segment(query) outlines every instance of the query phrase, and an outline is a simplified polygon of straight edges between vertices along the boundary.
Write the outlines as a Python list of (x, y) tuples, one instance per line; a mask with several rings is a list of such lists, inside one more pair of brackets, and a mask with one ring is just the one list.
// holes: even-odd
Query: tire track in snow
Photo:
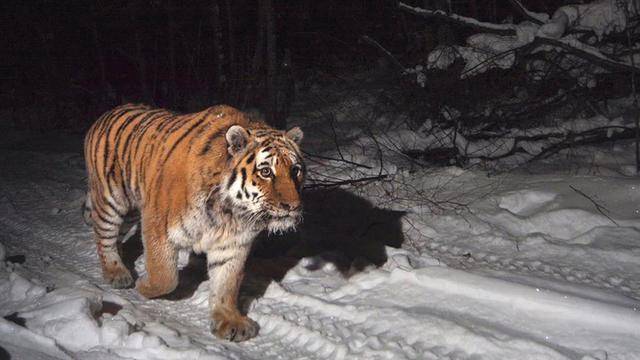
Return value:
[[(495, 329), (495, 335), (484, 334), (476, 329), (477, 324), (451, 320), (450, 315), (425, 309), (401, 308), (385, 302), (394, 294), (387, 293), (389, 289), (383, 286), (379, 289), (358, 283), (342, 288), (322, 299), (288, 291), (276, 284), (272, 284), (264, 297), (255, 303), (250, 313), (261, 325), (264, 336), (277, 338), (277, 342), (284, 344), (284, 353), (296, 351), (296, 357), (311, 359), (474, 359), (484, 356), (493, 358), (498, 354), (502, 356), (529, 354), (531, 358), (550, 359), (563, 359), (567, 357), (547, 344), (533, 344), (530, 339), (524, 340)], [(477, 353), (469, 354), (463, 351), (468, 344)], [(380, 302), (379, 305), (369, 305), (369, 301)], [(406, 295), (399, 293), (395, 295), (402, 297)], [(433, 328), (425, 331), (425, 326)]]
[(614, 290), (640, 301), (640, 280), (626, 277), (619, 273), (615, 275), (596, 273), (583, 268), (576, 268), (568, 265), (558, 266), (544, 261), (536, 260), (519, 259), (481, 252), (477, 252), (471, 248), (465, 248), (459, 244), (452, 246), (436, 240), (424, 240), (424, 245), (433, 255), (449, 266), (466, 270), (487, 269), (502, 271), (524, 275), (536, 275), (543, 278), (549, 278), (557, 280), (563, 280), (570, 283), (593, 286), (609, 290)]

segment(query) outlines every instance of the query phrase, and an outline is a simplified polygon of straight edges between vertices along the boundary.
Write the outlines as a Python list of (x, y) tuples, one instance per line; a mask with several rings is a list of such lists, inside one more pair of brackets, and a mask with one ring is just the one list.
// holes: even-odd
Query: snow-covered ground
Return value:
[[(251, 260), (242, 296), (250, 316), (262, 326), (257, 338), (238, 344), (216, 340), (208, 331), (206, 279), (188, 274), (202, 272), (195, 257), (182, 274), (192, 288), (169, 299), (145, 300), (132, 289), (114, 290), (102, 281), (91, 230), (83, 223), (80, 210), (85, 190), (83, 161), (76, 136), (40, 140), (27, 138), (19, 144), (2, 144), (0, 163), (0, 358), (8, 354), (14, 359), (442, 359), (640, 359), (640, 182), (638, 178), (617, 176), (614, 168), (631, 166), (628, 148), (613, 148), (597, 153), (603, 166), (572, 164), (563, 167), (540, 164), (533, 175), (518, 171), (489, 178), (483, 171), (454, 168), (425, 169), (411, 165), (398, 150), (421, 137), (406, 130), (387, 131), (373, 143), (364, 131), (345, 130), (339, 134), (346, 135), (339, 155), (321, 135), (335, 136), (319, 121), (306, 120), (305, 149), (325, 157), (309, 159), (310, 173), (317, 179), (388, 175), (384, 181), (346, 190), (314, 190), (307, 195), (307, 218), (299, 233), (281, 241), (288, 244), (285, 254), (278, 245)], [(325, 159), (342, 156), (357, 164), (345, 169), (345, 162)], [(136, 253), (135, 247), (127, 241), (128, 252)], [(591, 147), (581, 160), (595, 154)]]

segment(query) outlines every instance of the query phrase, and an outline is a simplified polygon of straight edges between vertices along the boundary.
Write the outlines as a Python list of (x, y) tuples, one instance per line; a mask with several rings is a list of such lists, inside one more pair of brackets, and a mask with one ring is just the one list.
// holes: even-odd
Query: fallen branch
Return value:
[(491, 33), (500, 35), (511, 36), (516, 36), (516, 31), (513, 25), (507, 24), (496, 24), (479, 21), (475, 19), (455, 14), (448, 14), (441, 10), (429, 10), (410, 6), (401, 2), (397, 5), (399, 9), (412, 14), (426, 18), (434, 18), (452, 22), (464, 26), (470, 27), (481, 32)]
[[(528, 161), (531, 162), (548, 157), (568, 147), (576, 145), (583, 145), (593, 143), (604, 138), (608, 141), (624, 139), (629, 139), (634, 137), (633, 129), (627, 127), (615, 126), (608, 126), (589, 130), (576, 134), (568, 134), (566, 139), (547, 148), (542, 151)], [(610, 136), (606, 136), (608, 129), (620, 129), (621, 131)]]
[(544, 23), (545, 22), (541, 19), (537, 18), (533, 13), (525, 8), (519, 0), (508, 0), (519, 13), (528, 20), (536, 24), (540, 25)]
[(574, 55), (596, 64), (606, 69), (613, 71), (627, 71), (632, 72), (640, 70), (640, 68), (621, 62), (609, 58), (600, 52), (596, 53), (587, 51), (572, 45), (569, 43), (562, 41), (548, 38), (536, 37), (535, 41), (538, 43), (549, 45), (561, 48)]
[(602, 215), (609, 219), (611, 222), (617, 226), (619, 226), (619, 224), (608, 215), (604, 212), (610, 212), (607, 208), (599, 204), (594, 200), (590, 197), (580, 190), (571, 185), (569, 185), (570, 188), (590, 201)]
[(391, 53), (376, 41), (368, 36), (365, 35), (361, 37), (361, 39), (368, 44), (371, 45), (386, 56), (392, 63), (402, 71), (404, 71), (406, 67), (401, 64)]
[(384, 175), (380, 175), (355, 179), (351, 179), (339, 181), (331, 182), (321, 182), (309, 184), (304, 186), (304, 189), (307, 190), (319, 188), (330, 188), (337, 187), (345, 185), (351, 185), (365, 182), (369, 182), (382, 180), (387, 178), (387, 174)]
[(341, 162), (359, 167), (365, 168), (368, 169), (372, 169), (372, 167), (370, 166), (351, 161), (343, 158), (342, 159), (320, 155), (315, 154), (307, 152), (303, 150), (302, 152), (306, 157), (315, 158), (331, 161)]
[[(479, 21), (473, 18), (466, 17), (455, 14), (448, 14), (440, 10), (429, 10), (410, 6), (401, 2), (398, 5), (399, 9), (424, 18), (436, 18), (472, 28), (483, 33), (488, 33), (506, 36), (516, 36), (516, 30), (515, 26), (510, 24), (496, 24)], [(573, 45), (570, 41), (578, 41), (571, 39), (565, 41), (536, 36), (534, 43), (548, 45), (560, 48), (576, 56), (596, 64), (608, 70), (631, 72), (640, 70), (640, 69), (632, 65), (612, 59), (593, 48), (596, 51), (588, 51), (580, 47)], [(517, 0), (509, 0), (516, 6), (520, 6), (522, 11), (527, 11)], [(583, 46), (587, 46), (580, 42), (577, 43)]]

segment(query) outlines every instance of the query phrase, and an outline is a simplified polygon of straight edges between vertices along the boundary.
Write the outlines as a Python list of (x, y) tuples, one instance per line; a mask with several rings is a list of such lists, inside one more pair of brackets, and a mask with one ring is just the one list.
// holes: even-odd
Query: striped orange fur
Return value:
[(210, 312), (213, 333), (219, 337), (235, 341), (243, 341), (256, 335), (259, 327), (254, 321), (240, 314), (236, 302), (245, 262), (254, 238), (263, 230), (278, 232), (294, 228), (301, 221), (302, 211), (300, 194), (305, 176), (305, 169), (299, 146), (303, 133), (298, 127), (286, 132), (274, 129), (229, 106), (216, 106), (197, 113), (180, 115), (163, 109), (154, 109), (145, 105), (127, 104), (103, 114), (87, 132), (84, 148), (89, 186), (86, 204), (86, 218), (92, 222), (105, 280), (115, 287), (129, 287), (134, 280), (122, 261), (118, 249), (119, 231), (128, 213), (136, 210), (140, 212), (146, 271), (146, 275), (136, 280), (136, 288), (144, 297), (153, 298), (172, 292), (178, 283), (177, 250), (183, 248), (206, 253), (210, 280)]

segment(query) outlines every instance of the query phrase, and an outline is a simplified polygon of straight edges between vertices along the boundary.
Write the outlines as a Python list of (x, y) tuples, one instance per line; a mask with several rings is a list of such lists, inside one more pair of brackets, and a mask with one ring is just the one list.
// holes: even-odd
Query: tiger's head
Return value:
[(305, 167), (299, 146), (303, 136), (302, 130), (296, 127), (286, 132), (269, 128), (246, 129), (238, 125), (229, 127), (225, 137), (232, 160), (233, 168), (223, 183), (227, 201), (233, 208), (238, 213), (254, 227), (265, 228), (272, 232), (281, 232), (294, 228), (302, 220), (301, 192), (305, 177)]

